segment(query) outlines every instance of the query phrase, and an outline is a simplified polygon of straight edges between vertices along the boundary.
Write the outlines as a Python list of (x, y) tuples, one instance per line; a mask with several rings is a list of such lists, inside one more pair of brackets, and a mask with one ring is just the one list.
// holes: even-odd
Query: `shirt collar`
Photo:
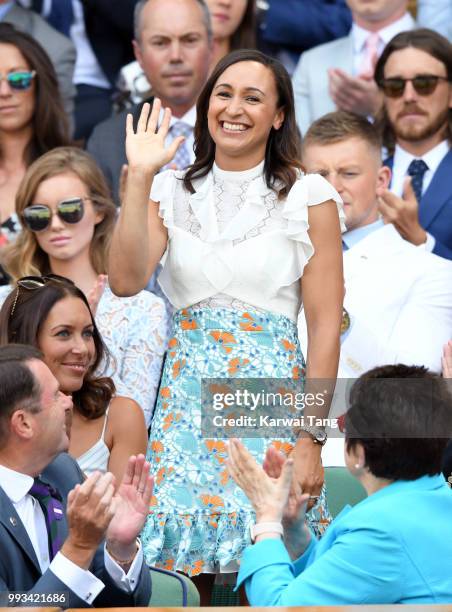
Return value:
[(0, 465), (0, 485), (6, 494), (13, 503), (18, 503), (24, 496), (28, 494), (35, 480), (30, 476), (13, 470), (4, 466)]
[(0, 6), (0, 21), (4, 19), (5, 16), (12, 6), (13, 6), (14, 2), (12, 0), (11, 2), (7, 2), (6, 4)]
[(447, 154), (449, 150), (449, 144), (447, 140), (444, 140), (421, 157), (416, 156), (408, 152), (397, 144), (395, 148), (393, 168), (397, 168), (401, 175), (406, 176), (410, 163), (415, 159), (421, 159), (425, 162), (432, 173), (435, 173), (442, 160)]
[[(415, 21), (407, 11), (401, 18), (378, 31), (377, 32), (379, 36), (385, 45), (397, 34), (403, 31), (410, 30), (415, 27)], [(353, 22), (351, 33), (354, 51), (356, 53), (360, 53), (363, 49), (366, 42), (367, 38), (371, 32), (365, 29)]]
[(349, 249), (356, 245), (360, 241), (366, 237), (374, 231), (381, 228), (384, 224), (383, 219), (378, 219), (378, 220), (370, 224), (360, 227), (354, 229), (346, 232), (342, 235), (342, 239)]
[[(192, 128), (194, 128), (196, 121), (196, 106), (192, 106), (182, 117), (175, 117), (173, 114), (171, 117), (170, 126), (173, 126), (177, 122), (182, 122), (189, 125)], [(164, 109), (162, 109), (160, 117), (161, 119)]]

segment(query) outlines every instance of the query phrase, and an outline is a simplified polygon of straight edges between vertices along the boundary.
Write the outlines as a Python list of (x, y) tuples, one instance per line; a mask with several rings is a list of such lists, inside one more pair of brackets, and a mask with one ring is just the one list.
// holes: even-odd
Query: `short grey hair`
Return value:
[[(135, 7), (134, 12), (134, 38), (138, 43), (140, 40), (142, 27), (141, 20), (142, 13), (145, 6), (149, 0), (139, 0)], [(213, 36), (210, 12), (205, 0), (195, 0), (201, 8), (203, 14), (203, 18), (204, 24), (206, 28), (207, 33), (209, 42), (211, 41)]]

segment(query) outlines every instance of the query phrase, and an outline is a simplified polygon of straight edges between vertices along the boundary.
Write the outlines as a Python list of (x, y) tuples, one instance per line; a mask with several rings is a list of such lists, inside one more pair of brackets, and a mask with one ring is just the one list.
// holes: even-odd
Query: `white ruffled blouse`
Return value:
[(308, 206), (316, 205), (331, 199), (337, 203), (341, 225), (344, 219), (341, 198), (333, 187), (320, 175), (300, 175), (285, 199), (279, 201), (275, 192), (266, 185), (262, 161), (257, 167), (241, 172), (223, 171), (215, 165), (207, 176), (193, 181), (195, 193), (191, 194), (183, 187), (183, 173), (171, 170), (158, 174), (154, 179), (150, 197), (159, 204), (159, 214), (168, 230), (168, 246), (163, 261), (163, 269), (158, 279), (163, 291), (176, 309), (182, 308), (214, 300), (214, 305), (233, 307), (234, 302), (285, 315), (295, 322), (301, 305), (301, 289), (300, 280), (305, 266), (315, 252), (308, 233)]

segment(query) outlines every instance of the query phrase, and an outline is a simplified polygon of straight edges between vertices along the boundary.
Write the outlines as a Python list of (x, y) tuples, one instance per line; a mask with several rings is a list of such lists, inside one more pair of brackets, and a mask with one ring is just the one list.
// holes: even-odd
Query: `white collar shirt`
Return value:
[[(353, 22), (351, 33), (353, 48), (353, 74), (356, 76), (359, 72), (366, 56), (366, 43), (368, 36), (372, 33)], [(414, 28), (416, 24), (411, 15), (407, 12), (399, 19), (387, 26), (377, 32), (380, 39), (378, 45), (378, 56), (381, 54), (386, 44), (397, 34), (403, 31), (410, 30)]]

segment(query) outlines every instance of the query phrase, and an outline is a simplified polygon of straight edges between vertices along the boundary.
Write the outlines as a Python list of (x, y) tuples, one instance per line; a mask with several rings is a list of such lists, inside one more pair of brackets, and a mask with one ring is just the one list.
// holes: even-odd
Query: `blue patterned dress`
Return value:
[[(279, 378), (299, 382), (301, 389), (304, 381), (305, 365), (297, 334), (296, 317), (300, 303), (300, 278), (304, 266), (313, 252), (307, 233), (307, 206), (331, 199), (341, 202), (339, 196), (321, 177), (300, 178), (285, 201), (279, 202), (274, 192), (265, 186), (261, 165), (247, 172), (223, 172), (215, 166), (206, 179), (195, 184), (196, 195), (187, 194), (177, 174), (166, 172), (156, 178), (151, 196), (160, 206), (160, 213), (169, 232), (169, 246), (160, 281), (163, 289), (176, 309), (168, 352), (151, 429), (148, 454), (156, 481), (149, 515), (141, 536), (147, 563), (193, 575), (205, 572), (236, 572), (242, 552), (249, 543), (249, 528), (254, 520), (254, 513), (246, 497), (229, 476), (226, 466), (226, 438), (204, 438), (201, 427), (201, 379), (220, 378)], [(295, 439), (245, 438), (244, 443), (260, 463), (270, 443), (287, 454), (292, 450)], [(310, 526), (318, 535), (322, 534), (330, 520), (323, 493), (308, 517)], [(284, 249), (279, 255), (271, 250), (279, 245)], [(266, 282), (262, 275), (270, 272)], [(263, 258), (266, 269), (258, 262)]]

